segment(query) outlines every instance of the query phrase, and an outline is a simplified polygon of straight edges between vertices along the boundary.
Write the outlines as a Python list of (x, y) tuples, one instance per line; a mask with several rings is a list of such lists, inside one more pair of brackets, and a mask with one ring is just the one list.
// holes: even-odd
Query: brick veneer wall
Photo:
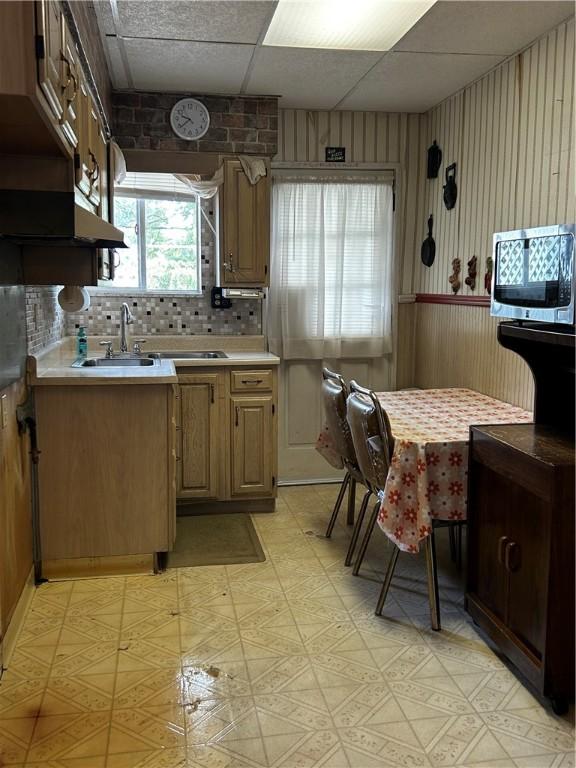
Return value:
[(167, 94), (115, 91), (112, 95), (112, 128), (115, 139), (123, 149), (128, 149), (256, 154), (274, 156), (277, 151), (278, 119), (278, 98), (196, 96), (210, 111), (210, 129), (200, 141), (184, 141), (175, 135), (170, 126), (170, 112), (176, 101), (190, 94)]

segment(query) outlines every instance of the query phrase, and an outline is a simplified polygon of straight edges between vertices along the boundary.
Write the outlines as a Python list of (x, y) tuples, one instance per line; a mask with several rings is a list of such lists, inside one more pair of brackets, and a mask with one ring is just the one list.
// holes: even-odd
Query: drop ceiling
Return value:
[(388, 52), (378, 52), (266, 46), (262, 44), (277, 3), (266, 0), (142, 0), (95, 0), (94, 4), (114, 87), (120, 89), (219, 94), (278, 95), (280, 108), (292, 108), (423, 112), (480, 76), (564, 20), (574, 15), (574, 3), (551, 0), (484, 0), (450, 0), (437, 2)]

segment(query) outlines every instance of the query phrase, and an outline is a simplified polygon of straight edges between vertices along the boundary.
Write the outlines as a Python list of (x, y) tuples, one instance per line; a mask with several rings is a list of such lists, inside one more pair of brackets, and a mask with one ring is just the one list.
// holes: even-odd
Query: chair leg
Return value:
[(368, 546), (374, 527), (376, 523), (380, 506), (380, 501), (377, 502), (374, 507), (367, 526), (358, 554), (353, 570), (353, 575), (357, 576), (358, 574)]
[(347, 523), (348, 526), (354, 525), (355, 511), (356, 484), (356, 480), (351, 477), (348, 492), (349, 493), (348, 498)]
[(368, 490), (364, 495), (357, 519), (354, 528), (350, 544), (347, 553), (345, 561), (345, 566), (350, 566), (352, 562), (354, 550), (356, 546), (360, 533), (365, 514), (368, 504), (369, 498), (372, 492)]
[(462, 567), (462, 531), (463, 525), (459, 524), (457, 527), (457, 556), (456, 561), (458, 570), (461, 571)]
[(330, 538), (337, 518), (340, 510), (343, 499), (351, 479), (351, 474), (347, 472), (341, 485), (339, 493), (324, 537)]
[(449, 525), (448, 528), (449, 532), (449, 536), (450, 556), (452, 561), (456, 563), (457, 557), (456, 530), (456, 525)]
[(378, 600), (375, 612), (376, 615), (380, 616), (382, 612), (387, 596), (396, 565), (400, 550), (396, 547), (394, 547), (382, 587)]
[(432, 629), (437, 631), (441, 629), (439, 596), (438, 585), (434, 530), (425, 540), (428, 589), (428, 594), (430, 607), (431, 625)]

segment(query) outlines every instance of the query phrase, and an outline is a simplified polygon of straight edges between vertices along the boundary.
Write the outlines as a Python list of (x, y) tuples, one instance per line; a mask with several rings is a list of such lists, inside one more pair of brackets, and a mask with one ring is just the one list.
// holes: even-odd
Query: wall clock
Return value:
[(196, 140), (201, 138), (208, 131), (210, 123), (210, 117), (208, 109), (199, 100), (192, 98), (183, 98), (176, 103), (171, 110), (170, 119), (170, 123), (173, 130), (177, 136), (185, 140)]

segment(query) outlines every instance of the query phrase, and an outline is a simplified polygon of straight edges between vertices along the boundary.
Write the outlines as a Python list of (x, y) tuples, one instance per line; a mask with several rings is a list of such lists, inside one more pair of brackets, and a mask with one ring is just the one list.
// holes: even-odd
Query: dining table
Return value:
[[(510, 423), (528, 423), (534, 421), (532, 412), (467, 388), (442, 388), (438, 389), (416, 389), (382, 392), (376, 392), (377, 398), (388, 415), (394, 440), (393, 454), (385, 485), (379, 492), (380, 505), (377, 519), (379, 527), (400, 550), (415, 553), (419, 551), (419, 544), (431, 533), (434, 521), (466, 521), (469, 430), (471, 426)], [(334, 450), (328, 428), (324, 426), (315, 447), (332, 466), (341, 466), (341, 459)]]

